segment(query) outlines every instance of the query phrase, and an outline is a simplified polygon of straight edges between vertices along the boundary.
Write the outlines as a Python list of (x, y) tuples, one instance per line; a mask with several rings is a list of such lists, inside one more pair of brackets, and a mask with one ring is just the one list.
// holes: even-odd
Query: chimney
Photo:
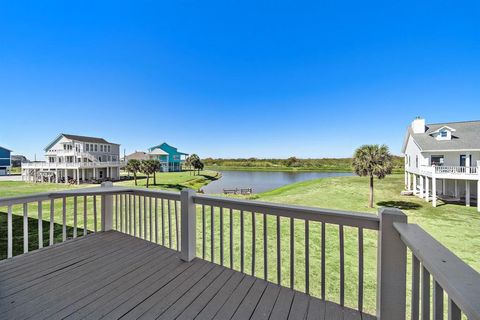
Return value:
[(411, 125), (414, 134), (415, 133), (425, 133), (425, 128), (426, 130), (425, 123), (425, 119), (422, 118), (417, 116)]

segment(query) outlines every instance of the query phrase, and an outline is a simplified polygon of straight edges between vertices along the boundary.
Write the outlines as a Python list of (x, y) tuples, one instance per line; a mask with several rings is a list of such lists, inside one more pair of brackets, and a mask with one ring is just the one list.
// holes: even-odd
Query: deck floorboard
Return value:
[(375, 319), (375, 317), (362, 314), (357, 311), (317, 299), (307, 295), (197, 258), (189, 263), (181, 261), (177, 252), (150, 242), (113, 231), (89, 235), (35, 251), (15, 258), (0, 262), (0, 318), (28, 319), (163, 319), (306, 319), (310, 320), (359, 319)]

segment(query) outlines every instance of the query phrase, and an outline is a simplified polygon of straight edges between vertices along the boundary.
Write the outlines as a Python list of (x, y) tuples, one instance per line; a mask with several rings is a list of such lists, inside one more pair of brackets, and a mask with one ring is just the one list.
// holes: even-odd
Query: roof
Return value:
[(68, 134), (61, 133), (44, 149), (47, 150), (52, 146), (62, 137), (64, 137), (68, 139), (78, 141), (90, 143), (96, 143), (113, 144), (117, 144), (115, 143), (109, 142), (102, 138), (93, 137), (76, 135)]
[(9, 149), (4, 147), (0, 146), (0, 148), (6, 150), (10, 152), (11, 152), (13, 151)]
[(144, 160), (148, 158), (146, 152), (138, 151), (135, 152), (126, 156), (127, 161), (128, 160), (133, 159), (140, 160)]
[(147, 154), (151, 155), (168, 155), (168, 153), (159, 148), (155, 148), (157, 149), (154, 149)]
[[(469, 151), (480, 151), (480, 120), (476, 121), (470, 121), (445, 123), (427, 124), (425, 133), (413, 133), (411, 126), (408, 127), (407, 133), (402, 151), (405, 152), (406, 144), (410, 135), (422, 151)], [(432, 134), (445, 127), (452, 128), (452, 136), (451, 140), (437, 140)]]
[[(189, 155), (189, 154), (181, 152), (178, 151), (178, 149), (172, 146), (165, 142), (163, 142), (163, 143), (149, 148), (149, 149), (147, 150), (152, 151), (156, 149), (160, 149), (165, 151), (165, 149), (163, 148), (167, 147), (173, 149), (178, 154), (185, 155)], [(167, 153), (168, 155), (168, 152)]]

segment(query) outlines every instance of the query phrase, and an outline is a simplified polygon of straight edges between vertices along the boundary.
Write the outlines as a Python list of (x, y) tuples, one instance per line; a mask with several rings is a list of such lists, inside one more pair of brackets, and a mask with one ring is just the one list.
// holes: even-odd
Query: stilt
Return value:
[(470, 207), (470, 181), (468, 180), (465, 181), (466, 185), (466, 189), (465, 198), (466, 206), (469, 207)]
[(64, 169), (64, 183), (67, 184), (68, 184), (68, 169)]
[(429, 177), (425, 177), (425, 198), (426, 202), (429, 202), (430, 195), (429, 194)]
[(437, 203), (436, 188), (436, 179), (434, 175), (432, 178), (432, 206), (435, 207), (436, 207)]
[(76, 171), (76, 184), (79, 185), (80, 183), (80, 169), (77, 168)]
[(455, 198), (457, 199), (459, 198), (458, 187), (458, 180), (455, 180), (454, 193)]
[(413, 194), (416, 195), (417, 195), (417, 176), (415, 173), (413, 176)]
[(419, 197), (423, 199), (424, 197), (424, 176), (420, 176), (420, 192)]
[(442, 179), (442, 194), (445, 195), (446, 195), (446, 179)]

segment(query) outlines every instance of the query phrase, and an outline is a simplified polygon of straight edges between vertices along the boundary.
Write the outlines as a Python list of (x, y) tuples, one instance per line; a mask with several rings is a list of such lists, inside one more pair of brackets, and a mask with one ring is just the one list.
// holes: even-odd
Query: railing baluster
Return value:
[[(152, 207), (152, 199), (153, 198), (149, 197), (149, 241), (152, 241), (153, 237), (153, 229)], [(177, 242), (177, 251), (178, 249), (178, 240)]]
[[(96, 234), (97, 230), (97, 202), (96, 195), (94, 195), (93, 198), (93, 204), (94, 222), (94, 231)], [(126, 210), (125, 212), (125, 217), (126, 215)], [(126, 229), (126, 225), (125, 223), (125, 227)], [(126, 203), (126, 200), (125, 201)]]
[(358, 258), (358, 273), (359, 271), (358, 278), (358, 310), (363, 313), (363, 299), (364, 277), (364, 237), (363, 228), (359, 227), (361, 228), (358, 228), (358, 249), (359, 253)]
[(133, 215), (132, 204), (133, 203), (132, 199), (132, 195), (128, 195), (128, 199), (129, 205), (128, 204), (129, 218), (129, 234), (132, 235), (133, 231), (133, 225), (132, 227), (133, 222), (132, 215)]
[(66, 241), (67, 237), (67, 233), (66, 218), (66, 197), (63, 197), (62, 200), (62, 241)]
[(54, 204), (54, 199), (51, 199), (50, 202), (50, 214), (49, 237), (49, 245), (53, 245), (54, 243)]
[(345, 265), (344, 259), (345, 261), (344, 254), (344, 227), (343, 225), (339, 225), (339, 235), (340, 255), (340, 305), (344, 307), (345, 286), (344, 282), (345, 278), (344, 263)]
[(280, 216), (276, 216), (276, 232), (277, 252), (277, 282), (280, 286), (281, 284), (281, 227), (280, 222), (281, 224)]
[(452, 299), (448, 299), (448, 320), (460, 320), (461, 318), (461, 311), (460, 309)]
[(129, 234), (128, 233), (128, 227), (129, 229), (128, 222), (128, 194), (124, 194), (125, 202), (124, 201), (125, 211), (124, 210), (125, 214), (124, 220), (125, 219), (124, 223), (125, 227), (125, 233)]
[[(144, 224), (143, 232), (144, 234), (144, 239), (147, 239), (148, 230), (147, 219), (147, 198), (145, 195), (144, 200), (144, 218), (143, 216)], [(169, 243), (170, 249), (171, 247), (171, 243)], [(169, 229), (169, 233), (171, 232)]]
[(37, 205), (38, 209), (38, 248), (43, 248), (43, 212), (42, 201), (38, 201)]
[(133, 195), (133, 231), (134, 237), (137, 237), (137, 196), (135, 195)]
[(310, 277), (309, 279), (310, 272), (309, 267), (310, 269), (309, 254), (309, 220), (305, 220), (305, 290), (306, 294), (310, 294)]
[(25, 203), (23, 205), (23, 251), (24, 253), (28, 253), (28, 205), (29, 204)]
[(234, 210), (230, 209), (230, 217), (229, 215), (230, 223), (230, 244), (229, 242), (230, 250), (230, 268), (233, 269), (233, 262), (234, 264), (233, 255), (233, 211)]
[(268, 233), (267, 220), (267, 216), (264, 212), (263, 217), (263, 243), (264, 263), (264, 278), (267, 282), (268, 280)]
[(215, 221), (214, 212), (214, 208), (215, 207), (211, 206), (211, 262), (214, 262), (215, 260), (215, 226), (214, 219)]
[(87, 220), (88, 222), (87, 213), (88, 207), (87, 200), (87, 196), (84, 196), (83, 199), (84, 199), (83, 210), (83, 215), (84, 227), (83, 236), (87, 235), (88, 233), (88, 225)]
[(120, 194), (120, 226), (120, 232), (123, 232), (124, 230), (123, 226), (124, 222), (124, 217), (123, 219), (124, 212), (124, 208), (123, 204), (124, 200), (124, 195)]
[(252, 256), (251, 263), (252, 261), (251, 270), (251, 275), (254, 276), (255, 276), (255, 270), (256, 246), (256, 221), (255, 212), (251, 212), (252, 224)]
[(139, 233), (139, 237), (142, 238), (143, 231), (142, 224), (142, 196), (139, 196), (138, 199), (138, 209), (139, 213), (138, 217), (139, 223), (138, 229)]
[(223, 217), (223, 207), (221, 207), (219, 208), (220, 212), (220, 263), (223, 267), (224, 263), (224, 244), (223, 227), (223, 222), (224, 224)]
[(177, 202), (178, 201), (174, 200), (175, 222), (176, 234), (176, 246), (177, 250), (180, 250), (181, 246), (180, 245), (180, 238), (179, 233), (180, 235), (179, 226), (179, 222), (178, 207)]
[(433, 288), (433, 309), (432, 307), (433, 313), (433, 320), (443, 320), (444, 309), (443, 306), (443, 297), (444, 299), (443, 291), (442, 287), (438, 284), (438, 282), (434, 280), (433, 283), (434, 283)]
[(294, 229), (294, 219), (290, 217), (290, 288), (294, 290), (295, 272), (295, 259), (294, 255), (295, 248), (294, 244), (295, 244), (294, 238), (295, 234)]
[(167, 205), (168, 223), (168, 231), (169, 243), (169, 247), (172, 248), (172, 234), (171, 229), (172, 231), (171, 224), (171, 207), (170, 200), (167, 200)]
[(119, 231), (118, 230), (118, 224), (119, 212), (118, 208), (119, 204), (118, 196), (116, 193), (115, 198), (115, 230)]
[(73, 238), (76, 238), (77, 236), (77, 196), (74, 196), (73, 199), (74, 203), (73, 204), (74, 227), (73, 232)]
[(419, 318), (419, 295), (420, 285), (419, 287), (420, 281), (420, 263), (416, 256), (415, 256), (413, 252), (412, 253), (412, 285), (411, 308), (411, 320), (418, 320)]
[(240, 248), (241, 246), (240, 253), (240, 260), (241, 264), (240, 268), (242, 273), (244, 272), (244, 213), (242, 209), (240, 212)]
[(158, 199), (159, 198), (155, 197), (155, 243), (159, 244), (158, 243)]
[(323, 221), (321, 224), (321, 299), (325, 301), (325, 290), (326, 286), (325, 281), (326, 281), (325, 272), (326, 263), (325, 258), (326, 258), (325, 249), (326, 235), (325, 233), (326, 229), (325, 224)]
[(422, 281), (421, 294), (422, 316), (422, 320), (429, 320), (430, 318), (430, 275), (427, 269), (422, 265)]
[(7, 257), (10, 258), (13, 256), (13, 233), (12, 214), (12, 205), (9, 205), (8, 208), (7, 228)]
[(162, 245), (165, 246), (165, 229), (164, 212), (164, 200), (162, 197), (161, 202), (161, 216), (162, 234)]
[(205, 223), (206, 223), (205, 209), (205, 205), (202, 205), (202, 259), (205, 259), (206, 249), (206, 238), (205, 240), (206, 232), (206, 227)]

